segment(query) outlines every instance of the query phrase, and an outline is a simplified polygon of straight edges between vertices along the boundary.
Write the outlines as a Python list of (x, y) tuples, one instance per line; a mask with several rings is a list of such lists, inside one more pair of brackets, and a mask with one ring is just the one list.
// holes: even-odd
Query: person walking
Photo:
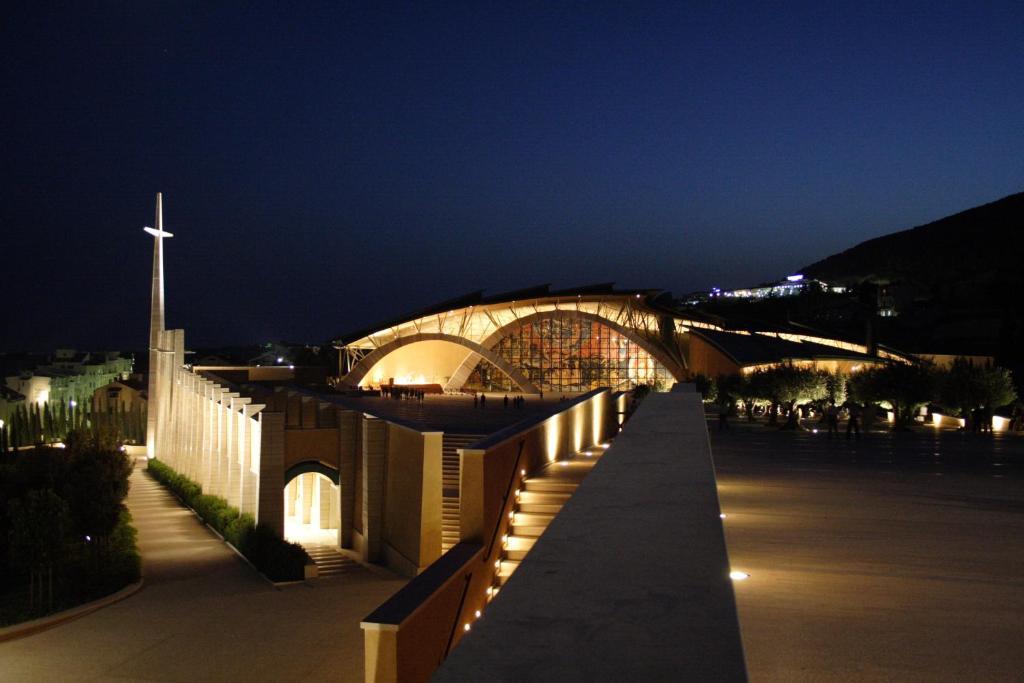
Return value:
[(829, 439), (832, 439), (834, 434), (838, 439), (839, 410), (834, 401), (831, 401), (826, 409), (825, 414)]
[(855, 433), (858, 441), (860, 437), (860, 423), (862, 412), (861, 406), (856, 402), (850, 402), (848, 406), (848, 418), (846, 430), (846, 438), (848, 441), (851, 437), (851, 432)]
[(507, 394), (505, 394), (503, 400), (503, 406), (506, 410), (507, 409), (509, 404), (509, 398)]
[(724, 431), (729, 429), (728, 418), (731, 405), (730, 401), (724, 397), (719, 403), (719, 416), (718, 427), (719, 431)]

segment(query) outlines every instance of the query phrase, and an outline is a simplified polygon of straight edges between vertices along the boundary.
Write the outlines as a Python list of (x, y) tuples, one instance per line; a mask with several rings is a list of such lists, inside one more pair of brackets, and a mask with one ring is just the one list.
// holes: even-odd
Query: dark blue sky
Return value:
[(1024, 4), (1006, 3), (766, 3), (517, 3), (392, 5), (285, 3), (26, 3), (3, 20), (3, 189), (0, 201), (4, 320), (0, 348), (144, 347), (151, 241), (140, 229), (152, 222), (154, 192), (164, 191), (166, 225), (177, 236), (167, 244), (168, 325), (188, 329), (189, 346), (280, 339), (312, 342), (471, 290), (606, 281), (684, 291), (770, 280), (864, 239), (919, 224), (1024, 189)]

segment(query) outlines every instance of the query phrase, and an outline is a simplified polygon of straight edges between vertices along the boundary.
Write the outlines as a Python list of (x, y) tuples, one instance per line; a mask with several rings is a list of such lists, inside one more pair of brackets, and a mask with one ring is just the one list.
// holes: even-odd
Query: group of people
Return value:
[(382, 385), (380, 389), (381, 397), (402, 400), (414, 400), (418, 402), (423, 402), (425, 398), (426, 392), (420, 389), (395, 385)]
[[(503, 407), (508, 408), (510, 404), (515, 408), (522, 408), (525, 404), (525, 398), (521, 395), (517, 395), (511, 398), (506, 394), (503, 398)], [(487, 397), (485, 393), (476, 394), (475, 391), (473, 395), (474, 407), (486, 408)]]
[[(845, 405), (847, 413), (846, 438), (849, 439), (854, 435), (858, 440), (860, 437), (860, 429), (863, 412), (863, 408), (858, 402), (848, 401)], [(828, 438), (832, 439), (833, 433), (838, 438), (839, 432), (840, 413), (842, 409), (833, 401), (825, 408), (824, 417), (828, 432)]]

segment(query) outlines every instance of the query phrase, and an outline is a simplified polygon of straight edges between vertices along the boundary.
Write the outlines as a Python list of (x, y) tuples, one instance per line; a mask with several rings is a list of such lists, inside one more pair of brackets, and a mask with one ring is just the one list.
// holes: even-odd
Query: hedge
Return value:
[(304, 578), (305, 565), (312, 561), (302, 546), (284, 540), (267, 524), (257, 524), (252, 515), (241, 513), (221, 497), (203, 493), (200, 485), (156, 459), (150, 459), (147, 470), (153, 478), (165, 486), (237, 549), (263, 574), (274, 581), (300, 580)]

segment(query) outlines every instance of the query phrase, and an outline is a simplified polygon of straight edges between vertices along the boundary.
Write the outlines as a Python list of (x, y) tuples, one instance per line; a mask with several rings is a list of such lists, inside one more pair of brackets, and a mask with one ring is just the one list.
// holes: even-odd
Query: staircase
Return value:
[(461, 434), (452, 434), (444, 433), (442, 443), (442, 554), (460, 541), (459, 525), (460, 521), (460, 457), (457, 449), (467, 447), (480, 439), (481, 435)]
[(593, 467), (603, 450), (598, 447), (590, 449), (572, 460), (560, 461), (547, 466), (525, 479), (520, 490), (516, 492), (516, 499), (512, 511), (512, 521), (507, 535), (502, 538), (503, 548), (496, 566), (497, 571), (494, 584), (487, 593), (493, 599), (515, 571), (540, 536), (576, 490), (586, 475)]
[(354, 571), (358, 572), (365, 571), (358, 563), (346, 556), (330, 545), (322, 544), (302, 544), (305, 550), (317, 565), (318, 578), (323, 579), (350, 573)]

